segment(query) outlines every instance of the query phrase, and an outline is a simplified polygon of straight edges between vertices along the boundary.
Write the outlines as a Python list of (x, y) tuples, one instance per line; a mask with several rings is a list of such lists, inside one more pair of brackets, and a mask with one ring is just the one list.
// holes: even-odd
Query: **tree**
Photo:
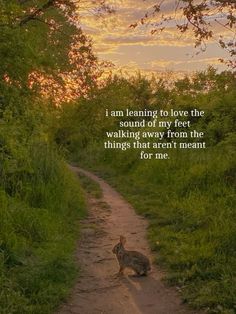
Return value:
[(95, 2), (92, 0), (83, 0), (79, 1), (69, 0), (10, 0), (8, 1), (0, 1), (0, 57), (1, 61), (0, 72), (0, 79), (9, 83), (19, 86), (27, 86), (40, 88), (41, 92), (57, 101), (68, 100), (85, 94), (96, 84), (103, 71), (103, 64), (99, 63), (92, 50), (92, 43), (85, 35), (79, 25), (79, 12), (91, 6), (96, 14), (111, 13), (110, 7), (106, 5), (105, 1), (99, 0)]
[[(173, 8), (172, 13), (164, 13), (164, 7), (167, 2), (166, 0), (162, 0), (151, 7), (145, 14), (141, 20), (131, 25), (134, 28), (139, 25), (148, 24), (151, 28), (151, 34), (157, 34), (160, 32), (164, 31), (167, 26), (174, 21), (178, 30), (182, 33), (186, 33), (188, 31), (192, 31), (195, 39), (195, 47), (200, 48), (200, 50), (206, 50), (206, 42), (212, 39), (216, 39), (221, 47), (229, 53), (229, 58), (226, 62), (230, 67), (235, 68), (236, 64), (236, 0), (179, 0), (173, 1)], [(230, 38), (224, 37), (223, 31), (227, 30), (231, 34)], [(221, 31), (219, 35), (216, 34), (215, 27), (221, 27)]]

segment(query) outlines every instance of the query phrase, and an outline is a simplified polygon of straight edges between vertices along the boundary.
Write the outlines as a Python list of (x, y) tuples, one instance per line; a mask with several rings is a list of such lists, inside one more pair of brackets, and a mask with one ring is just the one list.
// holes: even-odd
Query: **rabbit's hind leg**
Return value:
[(135, 269), (134, 270), (137, 276), (147, 276), (147, 272), (145, 268), (144, 270), (143, 267), (135, 267)]

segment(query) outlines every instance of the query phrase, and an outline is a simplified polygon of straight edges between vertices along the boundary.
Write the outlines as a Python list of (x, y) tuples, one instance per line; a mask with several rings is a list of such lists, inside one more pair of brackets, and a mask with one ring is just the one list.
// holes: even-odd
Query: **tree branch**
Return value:
[(55, 5), (56, 1), (57, 0), (49, 0), (40, 8), (35, 9), (31, 14), (25, 17), (20, 21), (19, 25), (22, 26), (26, 24), (30, 21), (33, 20), (42, 13), (46, 11), (49, 8)]

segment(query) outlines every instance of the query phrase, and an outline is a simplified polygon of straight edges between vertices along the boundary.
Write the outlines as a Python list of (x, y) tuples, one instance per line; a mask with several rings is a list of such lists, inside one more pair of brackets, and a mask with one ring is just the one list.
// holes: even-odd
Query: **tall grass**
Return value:
[(33, 144), (29, 150), (29, 168), (22, 171), (20, 176), (13, 172), (8, 178), (0, 191), (0, 310), (1, 314), (26, 313), (45, 314), (53, 311), (60, 301), (65, 298), (77, 272), (77, 268), (74, 261), (73, 256), (75, 249), (76, 240), (78, 236), (79, 228), (78, 220), (85, 214), (85, 205), (81, 188), (77, 179), (68, 169), (66, 165), (56, 152), (46, 144)]
[(107, 153), (92, 144), (85, 155), (96, 156), (89, 159), (81, 158), (79, 163), (84, 163), (84, 167), (91, 167), (101, 173), (105, 177), (132, 203), (139, 213), (147, 217), (150, 223), (149, 230), (149, 238), (152, 249), (157, 252), (157, 263), (168, 269), (167, 279), (170, 283), (178, 286), (182, 292), (184, 300), (188, 301), (193, 307), (206, 309), (211, 313), (224, 313), (231, 314), (235, 313), (236, 277), (236, 252), (235, 248), (236, 238), (236, 215), (235, 208), (236, 202), (235, 187), (236, 183), (235, 179), (236, 159), (235, 153), (232, 147), (220, 145), (201, 152), (176, 152), (169, 161), (138, 161), (135, 153), (130, 152), (128, 157), (124, 152), (113, 153), (111, 158), (111, 152)]

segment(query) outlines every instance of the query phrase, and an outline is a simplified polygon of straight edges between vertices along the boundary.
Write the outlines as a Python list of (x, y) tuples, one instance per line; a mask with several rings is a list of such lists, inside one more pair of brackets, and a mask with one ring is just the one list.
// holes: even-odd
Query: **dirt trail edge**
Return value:
[(149, 256), (150, 260), (153, 261), (153, 257), (149, 249), (146, 237), (146, 232), (147, 224), (146, 220), (136, 214), (134, 210), (128, 202), (107, 183), (90, 172), (74, 167), (70, 166), (70, 169), (76, 173), (81, 173), (85, 175), (98, 183), (103, 191), (103, 195), (102, 199), (88, 199), (89, 213), (88, 217), (82, 224), (81, 237), (78, 246), (77, 259), (81, 269), (81, 274), (70, 296), (67, 304), (62, 305), (57, 314), (94, 314), (98, 313), (109, 314), (180, 314), (195, 313), (188, 309), (182, 304), (176, 289), (167, 287), (161, 280), (163, 275), (152, 262), (152, 272), (146, 277), (134, 277), (131, 272), (126, 271), (124, 277), (117, 277), (116, 274), (119, 269), (116, 258), (112, 251), (113, 246), (117, 243), (120, 235), (126, 236), (127, 240), (126, 248), (132, 250), (138, 250)]

